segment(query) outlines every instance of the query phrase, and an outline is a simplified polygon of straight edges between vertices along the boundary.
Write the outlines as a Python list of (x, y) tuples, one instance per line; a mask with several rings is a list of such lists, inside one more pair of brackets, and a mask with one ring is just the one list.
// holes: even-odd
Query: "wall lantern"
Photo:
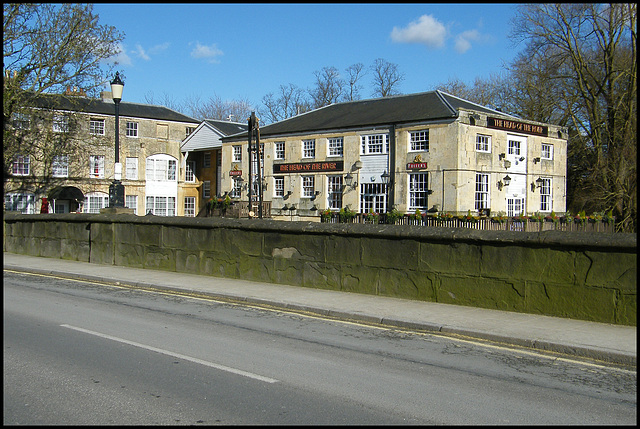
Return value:
[(311, 198), (312, 201), (316, 199), (316, 198), (321, 192), (318, 190), (316, 190)]
[(535, 164), (541, 161), (541, 158), (539, 157), (537, 157), (533, 159), (534, 164)]
[(388, 185), (390, 181), (390, 174), (385, 170), (382, 174), (381, 176), (382, 182), (386, 185)]
[(541, 178), (539, 176), (537, 180), (536, 178), (536, 186), (537, 188), (541, 188), (544, 182), (545, 181)]
[(344, 178), (345, 179), (345, 183), (347, 186), (348, 187), (354, 189), (357, 187), (357, 182), (352, 174), (349, 171)]
[(506, 156), (506, 154), (504, 153), (500, 153), (499, 156), (499, 160), (501, 160), (505, 158)]
[(511, 179), (508, 175), (503, 178), (503, 179), (498, 181), (497, 185), (499, 190), (501, 191), (502, 190), (504, 186), (509, 186)]

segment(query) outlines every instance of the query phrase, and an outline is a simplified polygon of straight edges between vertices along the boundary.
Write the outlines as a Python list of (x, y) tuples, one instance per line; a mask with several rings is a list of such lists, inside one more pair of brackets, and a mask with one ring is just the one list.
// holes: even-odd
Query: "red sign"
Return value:
[(421, 162), (423, 163), (407, 163), (407, 167), (405, 167), (409, 170), (422, 169), (427, 169), (427, 163), (425, 162)]
[(230, 176), (241, 176), (242, 174), (242, 170), (231, 170), (229, 173)]

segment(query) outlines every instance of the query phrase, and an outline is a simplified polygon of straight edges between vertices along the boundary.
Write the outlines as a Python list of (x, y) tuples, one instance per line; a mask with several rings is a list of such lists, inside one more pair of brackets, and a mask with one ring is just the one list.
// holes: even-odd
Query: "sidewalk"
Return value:
[(4, 269), (90, 280), (205, 296), (238, 302), (263, 305), (294, 311), (302, 311), (340, 319), (373, 323), (391, 327), (406, 328), (492, 341), (512, 346), (520, 346), (602, 361), (610, 363), (636, 366), (636, 346), (637, 328), (633, 327), (469, 307), (360, 294), (188, 274), (132, 268), (13, 254), (4, 252)]

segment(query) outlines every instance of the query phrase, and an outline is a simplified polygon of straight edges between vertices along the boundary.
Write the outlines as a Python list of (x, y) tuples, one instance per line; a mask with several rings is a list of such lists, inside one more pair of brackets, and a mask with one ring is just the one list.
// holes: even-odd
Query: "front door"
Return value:
[(522, 213), (526, 213), (525, 200), (526, 202), (527, 182), (527, 161), (526, 157), (527, 151), (527, 138), (523, 136), (511, 135), (507, 136), (508, 143), (506, 160), (508, 165), (507, 172), (511, 179), (509, 186), (506, 188), (507, 216), (514, 216)]

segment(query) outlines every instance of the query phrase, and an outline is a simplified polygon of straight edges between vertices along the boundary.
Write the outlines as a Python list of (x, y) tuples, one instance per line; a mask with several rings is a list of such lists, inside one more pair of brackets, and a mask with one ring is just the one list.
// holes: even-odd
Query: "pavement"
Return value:
[(336, 291), (163, 271), (107, 265), (15, 254), (4, 252), (4, 270), (51, 275), (75, 279), (93, 281), (150, 290), (259, 306), (381, 326), (418, 331), (549, 353), (559, 357), (583, 359), (635, 368), (637, 352), (637, 330), (635, 326), (627, 326), (479, 308)]

